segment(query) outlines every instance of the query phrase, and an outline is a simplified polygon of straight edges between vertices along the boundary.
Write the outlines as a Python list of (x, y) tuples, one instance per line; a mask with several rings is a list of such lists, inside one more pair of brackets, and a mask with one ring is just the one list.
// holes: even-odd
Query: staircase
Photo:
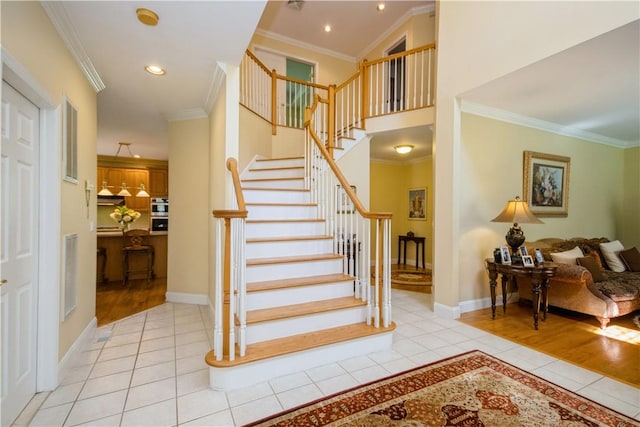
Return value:
[(241, 177), (241, 184), (248, 214), (245, 227), (246, 287), (246, 326), (242, 332), (240, 322), (236, 320), (236, 336), (244, 335), (246, 350), (244, 356), (217, 360), (212, 351), (205, 358), (210, 367), (210, 387), (217, 390), (228, 390), (243, 387), (273, 378), (313, 367), (391, 347), (393, 324), (386, 328), (367, 325), (367, 317), (371, 315), (371, 306), (355, 294), (355, 277), (347, 274), (345, 256), (334, 251), (334, 235), (328, 234), (325, 219), (317, 218), (317, 206), (311, 203), (310, 191), (304, 188), (304, 158), (256, 159)]

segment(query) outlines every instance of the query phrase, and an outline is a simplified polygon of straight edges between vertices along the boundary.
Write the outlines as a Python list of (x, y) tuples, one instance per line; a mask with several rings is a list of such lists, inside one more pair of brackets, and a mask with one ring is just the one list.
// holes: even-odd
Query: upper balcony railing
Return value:
[(371, 61), (362, 61), (359, 65), (357, 72), (340, 85), (325, 86), (280, 75), (274, 70), (270, 71), (261, 61), (248, 50), (244, 57), (240, 69), (241, 76), (240, 103), (272, 124), (272, 133), (276, 135), (278, 125), (302, 129), (304, 125), (304, 110), (313, 104), (316, 95), (329, 101), (325, 107), (327, 123), (323, 133), (318, 134), (330, 152), (336, 147), (340, 147), (340, 139), (352, 137), (353, 129), (365, 129), (365, 123), (368, 118), (434, 106), (435, 58), (435, 45), (431, 44)]

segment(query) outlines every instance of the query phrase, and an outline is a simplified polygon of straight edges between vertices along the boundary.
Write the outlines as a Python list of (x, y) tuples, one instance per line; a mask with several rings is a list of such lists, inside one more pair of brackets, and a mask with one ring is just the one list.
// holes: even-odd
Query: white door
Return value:
[(0, 279), (5, 281), (0, 289), (1, 381), (1, 426), (10, 425), (36, 392), (36, 337), (37, 315), (36, 304), (38, 276), (37, 272), (38, 210), (37, 200), (39, 132), (39, 109), (3, 80), (2, 85), (2, 135), (0, 177)]

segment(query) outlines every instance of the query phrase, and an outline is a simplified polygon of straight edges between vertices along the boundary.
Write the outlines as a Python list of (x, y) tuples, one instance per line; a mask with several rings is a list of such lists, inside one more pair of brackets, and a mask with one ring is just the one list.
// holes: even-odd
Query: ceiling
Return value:
[[(218, 63), (237, 64), (255, 31), (302, 46), (314, 46), (320, 51), (344, 58), (358, 59), (414, 11), (433, 7), (434, 1), (387, 1), (387, 9), (381, 14), (374, 9), (377, 2), (365, 0), (343, 1), (306, 0), (298, 10), (286, 6), (287, 1), (259, 0), (235, 1), (210, 0), (206, 1), (70, 1), (42, 2), (43, 6), (78, 60), (96, 82), (105, 86), (98, 94), (98, 154), (114, 155), (120, 141), (132, 142), (131, 150), (145, 158), (168, 159), (168, 119), (205, 117), (213, 104), (222, 73)], [(605, 35), (544, 60), (467, 93), (462, 97), (471, 104), (514, 113), (564, 127), (571, 127), (619, 141), (638, 142), (638, 63), (638, 21), (618, 34)], [(418, 157), (431, 154), (431, 128), (421, 127), (404, 131), (401, 135), (390, 133), (375, 135), (372, 145), (372, 157), (397, 160), (399, 156), (390, 148), (400, 142), (410, 143), (418, 148), (409, 156)], [(135, 10), (140, 7), (152, 9), (160, 16), (159, 25), (152, 27), (143, 25), (136, 18)], [(166, 76), (158, 77), (147, 74), (142, 68), (149, 63), (157, 63), (167, 70)], [(327, 34), (322, 29), (328, 22), (334, 30)]]

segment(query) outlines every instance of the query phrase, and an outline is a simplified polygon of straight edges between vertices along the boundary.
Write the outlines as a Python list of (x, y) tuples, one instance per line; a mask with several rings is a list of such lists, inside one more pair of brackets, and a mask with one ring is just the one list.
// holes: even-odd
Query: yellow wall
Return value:
[[(55, 102), (61, 103), (65, 94), (78, 110), (78, 185), (60, 180), (61, 206), (60, 236), (72, 233), (78, 233), (79, 254), (88, 254), (79, 261), (78, 272), (77, 307), (60, 325), (59, 338), (59, 360), (65, 355), (75, 341), (95, 317), (95, 256), (96, 238), (95, 231), (90, 231), (90, 223), (95, 222), (96, 208), (94, 191), (90, 203), (88, 219), (85, 201), (85, 179), (95, 184), (96, 178), (97, 102), (95, 93), (48, 18), (39, 2), (1, 2), (1, 33), (2, 45), (47, 92)], [(47, 286), (47, 278), (41, 278), (41, 286)], [(56, 161), (50, 158), (41, 161)]]
[(373, 60), (387, 56), (386, 52), (393, 47), (404, 37), (406, 37), (406, 48), (407, 50), (433, 43), (435, 38), (435, 13), (422, 13), (417, 15), (409, 17), (409, 19), (371, 50), (363, 56), (368, 60)]
[(284, 42), (271, 39), (255, 34), (248, 48), (260, 58), (259, 52), (256, 50), (256, 46), (263, 47), (278, 53), (283, 53), (291, 58), (298, 59), (309, 62), (314, 62), (318, 64), (316, 71), (316, 82), (323, 85), (338, 84), (343, 82), (357, 71), (357, 62), (346, 59), (339, 59), (334, 56), (321, 53), (289, 44)]
[(209, 243), (207, 237), (210, 219), (209, 198), (209, 136), (210, 129), (208, 118), (169, 122), (169, 156), (171, 164), (169, 171), (169, 192), (171, 196), (171, 216), (168, 240), (167, 293), (173, 293), (203, 295), (207, 294), (210, 258), (208, 252)]
[(640, 153), (640, 147), (635, 147), (625, 150), (624, 155), (624, 193), (622, 221), (619, 236), (625, 247), (629, 247), (634, 246), (640, 249)]
[(239, 148), (240, 154), (238, 160), (240, 173), (245, 168), (256, 155), (267, 157), (271, 157), (272, 145), (271, 128), (271, 124), (249, 110), (241, 106), (240, 109), (240, 123), (239, 136), (241, 143)]
[[(435, 197), (435, 236), (434, 282), (435, 312), (454, 317), (460, 309), (459, 303), (463, 300), (475, 297), (484, 274), (479, 265), (470, 260), (489, 256), (481, 240), (498, 236), (486, 224), (481, 228), (474, 227), (477, 221), (474, 211), (495, 216), (508, 197), (521, 188), (519, 167), (510, 176), (514, 183), (512, 189), (496, 196), (503, 200), (498, 206), (481, 198), (496, 184), (490, 179), (472, 181), (462, 165), (471, 163), (471, 159), (488, 169), (512, 168), (513, 157), (509, 157), (509, 162), (502, 161), (501, 154), (484, 150), (481, 158), (475, 159), (464, 151), (470, 146), (461, 142), (460, 96), (471, 89), (639, 18), (636, 2), (437, 2), (437, 67), (434, 178), (437, 185)], [(520, 140), (516, 138), (510, 142), (521, 152)], [(463, 194), (474, 199), (466, 201)]]
[[(371, 183), (371, 211), (378, 212), (389, 212), (393, 213), (391, 232), (391, 247), (392, 259), (396, 260), (398, 256), (397, 235), (404, 235), (409, 231), (413, 231), (416, 236), (425, 237), (425, 261), (428, 267), (432, 262), (432, 242), (433, 200), (432, 161), (430, 157), (413, 162), (388, 162), (376, 160), (371, 161), (370, 167), (371, 173), (370, 177)], [(408, 220), (409, 209), (408, 190), (412, 188), (427, 188), (427, 221)], [(407, 260), (415, 258), (415, 251), (411, 243), (407, 245)]]

